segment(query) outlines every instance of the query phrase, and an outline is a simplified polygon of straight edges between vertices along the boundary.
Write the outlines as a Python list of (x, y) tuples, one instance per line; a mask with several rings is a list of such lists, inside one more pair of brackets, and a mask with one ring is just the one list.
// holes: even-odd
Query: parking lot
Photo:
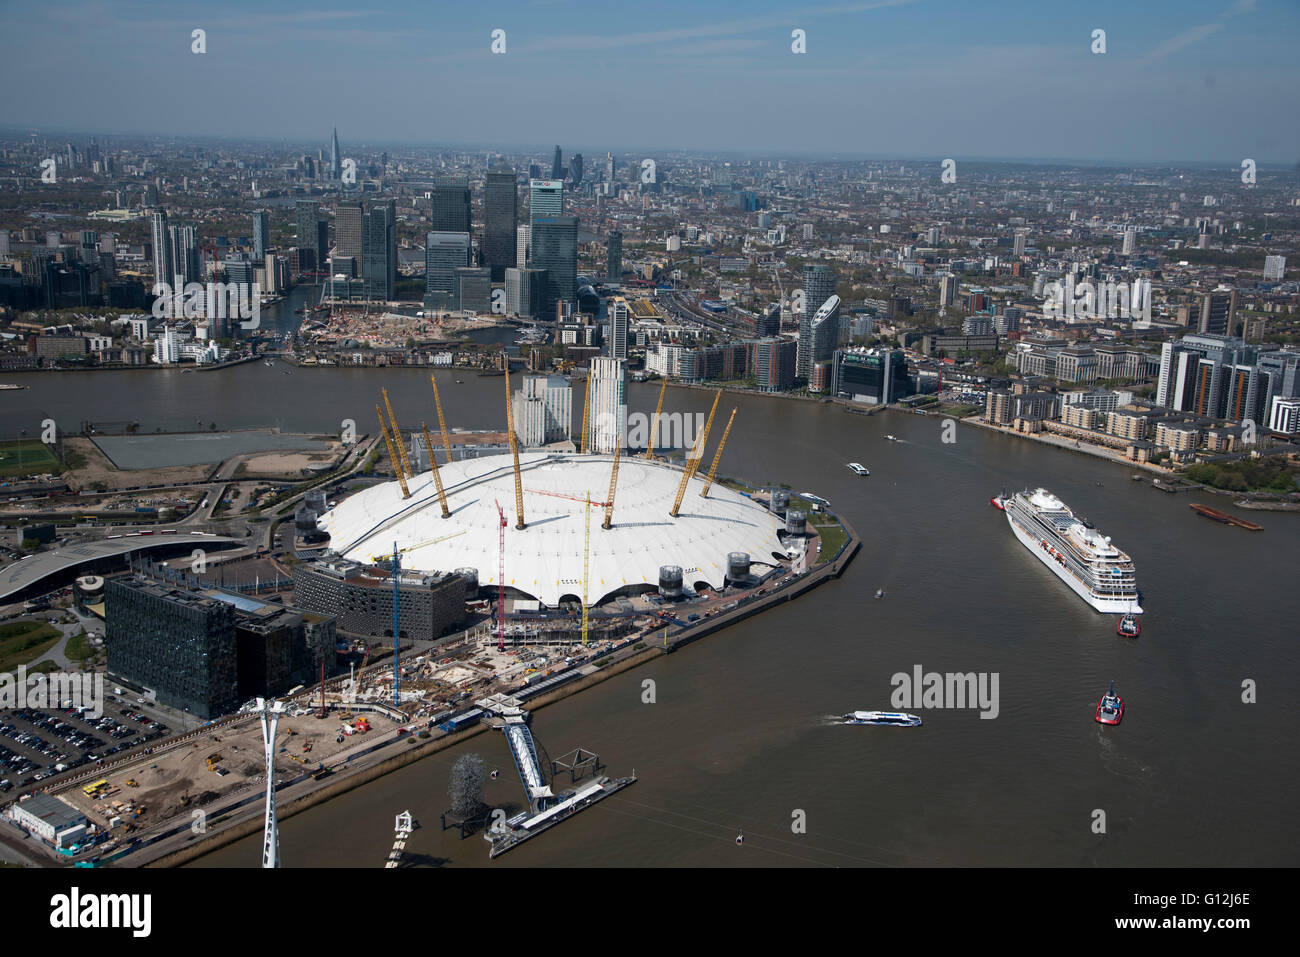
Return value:
[(10, 709), (0, 710), (0, 792), (36, 783), (56, 773), (104, 760), (127, 750), (167, 736), (172, 733), (169, 727), (137, 710), (123, 698), (107, 694), (102, 717), (93, 718), (82, 709), (68, 707), (62, 710)]

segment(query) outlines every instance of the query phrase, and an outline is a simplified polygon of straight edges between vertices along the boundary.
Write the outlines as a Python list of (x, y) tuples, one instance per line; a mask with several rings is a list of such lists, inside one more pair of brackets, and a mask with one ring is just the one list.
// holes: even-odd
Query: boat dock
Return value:
[(1254, 531), (1263, 530), (1263, 526), (1238, 517), (1201, 504), (1190, 503), (1189, 507), (1204, 517), (1229, 525), (1243, 528)]
[(489, 832), (487, 836), (491, 841), (490, 857), (494, 858), (511, 850), (528, 840), (624, 788), (636, 782), (637, 778), (633, 775), (612, 780), (604, 776), (586, 783), (551, 807), (537, 814), (524, 813), (512, 818), (501, 827)]

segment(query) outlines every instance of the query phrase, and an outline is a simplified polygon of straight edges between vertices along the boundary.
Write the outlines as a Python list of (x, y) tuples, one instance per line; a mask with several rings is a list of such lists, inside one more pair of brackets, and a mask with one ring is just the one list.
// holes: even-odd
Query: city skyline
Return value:
[[(344, 146), (388, 141), (392, 130), (430, 130), (415, 141), (500, 148), (511, 143), (563, 145), (565, 153), (643, 149), (806, 155), (1128, 163), (1218, 163), (1249, 156), (1262, 165), (1293, 166), (1300, 155), (1300, 134), (1283, 119), (1295, 113), (1300, 68), (1288, 62), (1287, 28), (1300, 25), (1300, 10), (1269, 0), (1204, 1), (1139, 9), (1106, 2), (1092, 5), (1086, 17), (1044, 15), (1028, 3), (1005, 1), (972, 23), (946, 0), (887, 0), (799, 10), (767, 2), (707, 11), (673, 2), (663, 11), (677, 26), (648, 31), (635, 11), (603, 10), (598, 33), (584, 4), (506, 5), (483, 14), (428, 10), (402, 2), (403, 31), (365, 29), (372, 12), (298, 3), (268, 14), (240, 1), (215, 18), (201, 10), (158, 15), (139, 4), (117, 2), (32, 11), (24, 31), (11, 31), (0, 43), (15, 78), (6, 127), (178, 136), (323, 141), (337, 124)], [(319, 82), (331, 96), (264, 116), (241, 105), (291, 82)], [(150, 89), (151, 114), (76, 94), (98, 82), (106, 69), (122, 88)], [(782, 115), (824, 132), (819, 143), (779, 133)], [(455, 89), (428, 117), (420, 89)], [(672, 103), (671, 139), (657, 124), (656, 102)], [(337, 68), (370, 55), (383, 59), (384, 70)], [(66, 65), (53, 74), (42, 59), (51, 47), (62, 51)], [(505, 30), (505, 53), (491, 53), (492, 30)], [(190, 52), (194, 29), (204, 29), (205, 53)], [(792, 53), (792, 31), (803, 30), (806, 54)], [(1106, 53), (1093, 53), (1095, 29), (1106, 30)], [(466, 71), (488, 66), (470, 86), (459, 81)], [(554, 110), (555, 90), (566, 90), (567, 110)], [(968, 109), (970, 98), (986, 97), (988, 109)], [(770, 122), (753, 124), (755, 103)], [(1203, 118), (1215, 116), (1212, 136)]]

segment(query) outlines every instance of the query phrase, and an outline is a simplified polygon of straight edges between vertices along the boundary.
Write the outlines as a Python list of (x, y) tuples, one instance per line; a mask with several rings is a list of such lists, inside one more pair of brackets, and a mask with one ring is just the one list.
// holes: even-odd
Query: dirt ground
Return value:
[(346, 449), (338, 442), (331, 442), (327, 452), (293, 452), (289, 451), (271, 452), (250, 456), (242, 462), (236, 474), (241, 478), (272, 478), (276, 477), (293, 478), (302, 478), (314, 468), (324, 465), (334, 466)]
[[(91, 799), (80, 789), (95, 778), (60, 794), (105, 827), (112, 816), (130, 819), (114, 802), (146, 808), (133, 822), (137, 827), (148, 827), (203, 807), (260, 781), (264, 771), (260, 722), (254, 719), (238, 726), (210, 732), (165, 753), (143, 756), (138, 761), (103, 776), (109, 783), (111, 791), (99, 800)], [(398, 726), (381, 714), (366, 712), (372, 731), (344, 737), (343, 743), (336, 743), (345, 710), (336, 710), (323, 720), (310, 714), (299, 717), (281, 716), (277, 732), (276, 777), (292, 778), (321, 764), (332, 766), (347, 751), (368, 745), (377, 736)], [(218, 765), (230, 773), (222, 776), (207, 768), (206, 757), (220, 753)], [(137, 787), (127, 786), (127, 780), (135, 780)], [(310, 751), (302, 751), (305, 744), (311, 744)]]
[(66, 452), (75, 452), (84, 458), (85, 464), (79, 468), (67, 471), (64, 477), (71, 489), (78, 491), (89, 488), (96, 483), (102, 483), (109, 490), (146, 485), (193, 483), (203, 482), (212, 471), (212, 465), (184, 466), (137, 470), (122, 470), (117, 468), (89, 438), (68, 436), (63, 440)]

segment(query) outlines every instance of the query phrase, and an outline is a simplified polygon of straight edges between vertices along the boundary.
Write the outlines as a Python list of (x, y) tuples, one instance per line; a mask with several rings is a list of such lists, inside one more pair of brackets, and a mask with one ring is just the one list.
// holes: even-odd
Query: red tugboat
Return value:
[(1007, 493), (1005, 489), (1003, 489), (1000, 495), (993, 496), (990, 500), (990, 504), (1000, 510), (1005, 511), (1005, 504), (1007, 497)]
[(1099, 723), (1110, 725), (1117, 725), (1121, 722), (1125, 708), (1123, 699), (1115, 693), (1113, 680), (1108, 692), (1099, 699), (1094, 719)]
[(1116, 628), (1117, 636), (1137, 639), (1141, 633), (1141, 628), (1140, 621), (1137, 616), (1130, 612), (1121, 617), (1118, 622)]

